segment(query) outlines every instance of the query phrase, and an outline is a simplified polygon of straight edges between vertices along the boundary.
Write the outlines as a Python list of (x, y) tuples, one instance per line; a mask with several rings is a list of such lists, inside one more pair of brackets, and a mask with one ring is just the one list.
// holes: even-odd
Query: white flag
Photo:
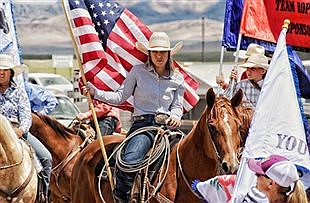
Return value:
[(306, 180), (310, 167), (310, 160), (308, 147), (300, 110), (297, 98), (294, 82), (291, 71), (290, 64), (286, 47), (286, 28), (280, 34), (274, 54), (264, 82), (249, 131), (242, 157), (242, 163), (238, 172), (236, 185), (234, 189), (234, 197), (247, 192), (252, 184), (254, 184), (256, 178), (253, 172), (250, 171), (245, 163), (246, 158), (268, 157), (273, 154), (282, 155), (295, 163), (303, 176), (301, 179), (306, 187), (310, 187), (310, 180)]
[[(13, 7), (12, 0), (0, 0), (0, 53), (3, 54), (8, 54), (13, 56), (15, 65), (20, 65), (22, 60), (21, 55), (21, 50), (18, 43), (18, 39), (16, 31), (15, 18), (13, 10)], [(16, 81), (18, 85), (24, 86), (24, 80), (22, 74), (17, 76)]]

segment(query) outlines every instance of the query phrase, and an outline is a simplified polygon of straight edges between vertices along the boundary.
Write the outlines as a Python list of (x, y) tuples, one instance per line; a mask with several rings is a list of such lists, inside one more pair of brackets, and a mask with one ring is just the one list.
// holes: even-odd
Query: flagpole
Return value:
[[(236, 50), (236, 54), (233, 68), (232, 69), (232, 70), (236, 70), (239, 56), (239, 52), (241, 44), (242, 35), (243, 34), (239, 33), (238, 38)], [(231, 88), (231, 91), (228, 91), (226, 94), (227, 97), (231, 99), (233, 95), (232, 96), (233, 92), (233, 88)], [(229, 86), (232, 86), (233, 87), (234, 86), (236, 81), (234, 80), (236, 79), (230, 79)]]
[[(97, 118), (91, 96), (89, 92), (87, 92), (87, 99), (90, 109), (92, 113), (93, 120), (95, 125), (96, 132), (99, 139), (100, 146), (104, 160), (106, 167), (109, 180), (111, 189), (113, 192), (114, 188), (114, 184), (112, 175), (107, 156), (105, 148), (102, 137)], [(71, 27), (68, 15), (67, 7), (66, 6), (64, 0), (62, 0), (62, 2), (66, 18), (67, 23), (70, 31), (70, 35), (72, 39), (76, 57), (78, 62), (79, 67), (82, 78), (83, 83), (86, 84), (87, 82), (82, 65), (80, 56), (78, 53), (77, 45), (73, 34), (72, 27)]]
[[(223, 75), (222, 68), (223, 70), (223, 63), (224, 53), (224, 49), (225, 49), (223, 45), (222, 45), (221, 49), (220, 62), (219, 72), (219, 76), (222, 75)], [(219, 95), (221, 89), (218, 85), (217, 89), (218, 91), (217, 90), (217, 95)]]

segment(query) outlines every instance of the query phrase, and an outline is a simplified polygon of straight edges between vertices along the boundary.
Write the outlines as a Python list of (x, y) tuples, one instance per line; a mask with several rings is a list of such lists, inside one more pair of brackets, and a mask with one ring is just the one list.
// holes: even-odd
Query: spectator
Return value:
[(33, 148), (43, 167), (42, 175), (43, 177), (43, 188), (46, 201), (48, 196), (48, 186), (49, 184), (52, 165), (52, 157), (50, 153), (42, 143), (36, 138), (28, 132), (31, 126), (32, 120), (31, 110), (29, 101), (26, 92), (22, 89), (18, 87), (15, 83), (13, 79), (14, 75), (17, 75), (22, 72), (21, 68), (22, 66), (15, 66), (13, 63), (13, 57), (10, 55), (0, 54), (0, 113), (6, 117), (11, 123), (14, 123), (14, 130), (18, 137), (22, 137), (26, 139), (30, 144)]
[[(118, 109), (102, 102), (101, 102), (94, 100), (93, 102), (98, 122), (100, 129), (101, 135), (112, 135), (114, 131), (115, 132), (120, 133), (121, 131), (121, 123)], [(94, 120), (92, 118), (92, 114), (91, 110), (88, 111), (83, 113), (79, 113), (76, 118), (80, 121), (84, 121), (87, 119)], [(95, 130), (95, 126), (93, 121), (92, 120), (91, 125)]]
[[(226, 88), (226, 92), (232, 92), (234, 95), (239, 89), (243, 89), (244, 99), (250, 102), (253, 107), (257, 107), (256, 106), (264, 80), (266, 74), (269, 66), (268, 64), (268, 60), (266, 56), (259, 54), (253, 54), (246, 60), (247, 61), (238, 66), (246, 69), (247, 79), (246, 79), (234, 84), (230, 83), (227, 89)], [(231, 79), (237, 81), (237, 74), (232, 72), (231, 77)]]
[[(295, 165), (286, 158), (279, 155), (272, 155), (263, 160), (250, 159), (248, 162), (249, 169), (256, 173), (257, 180), (256, 185), (250, 188), (250, 190), (245, 194), (240, 194), (236, 197), (235, 202), (252, 203), (256, 202), (263, 203), (307, 203), (307, 198), (304, 186), (299, 179), (298, 173)], [(192, 188), (208, 202), (210, 203), (225, 202), (231, 201), (232, 194), (234, 190), (233, 186), (235, 185), (236, 175), (224, 175), (220, 176), (217, 176), (206, 181), (202, 182), (195, 180), (192, 184)]]
[(22, 66), (26, 69), (23, 72), (23, 76), (25, 89), (30, 102), (31, 108), (32, 111), (41, 113), (47, 115), (53, 111), (58, 104), (58, 100), (57, 99), (50, 91), (45, 88), (35, 84), (28, 82), (28, 78), (29, 70), (28, 66), (24, 65)]
[[(239, 50), (239, 54), (238, 58), (242, 59), (244, 63), (252, 54), (258, 54), (265, 55), (265, 48), (262, 46), (258, 45), (254, 43), (250, 43), (252, 44), (249, 44), (246, 51), (244, 50)], [(221, 73), (219, 76), (216, 76), (216, 80), (217, 84), (221, 86), (224, 90), (228, 87), (228, 83), (225, 83), (224, 77)], [(241, 75), (240, 80), (247, 79), (247, 75), (245, 70)], [(231, 74), (233, 74), (237, 75), (237, 71), (233, 69)], [(236, 52), (235, 51), (234, 56), (236, 56)]]
[(27, 82), (25, 84), (25, 89), (30, 102), (31, 108), (32, 111), (41, 113), (47, 115), (53, 111), (58, 104), (57, 98), (49, 91), (46, 88)]

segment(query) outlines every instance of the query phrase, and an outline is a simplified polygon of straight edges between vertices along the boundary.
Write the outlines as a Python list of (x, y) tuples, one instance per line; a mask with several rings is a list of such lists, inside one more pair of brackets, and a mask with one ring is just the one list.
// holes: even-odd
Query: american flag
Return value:
[[(82, 64), (85, 73), (86, 79), (100, 89), (105, 90), (116, 90), (122, 83), (133, 66), (147, 62), (147, 56), (135, 48), (135, 43), (138, 41), (144, 44), (148, 44), (148, 40), (152, 33), (140, 20), (127, 9), (122, 7), (116, 2), (109, 0), (68, 0), (69, 9), (70, 23), (76, 41)], [(174, 61), (175, 66), (179, 68), (185, 79), (186, 85), (186, 89), (184, 97), (184, 110), (189, 112), (197, 103), (199, 98), (195, 91), (200, 85), (194, 80)], [(118, 108), (132, 110), (133, 98), (131, 97)]]

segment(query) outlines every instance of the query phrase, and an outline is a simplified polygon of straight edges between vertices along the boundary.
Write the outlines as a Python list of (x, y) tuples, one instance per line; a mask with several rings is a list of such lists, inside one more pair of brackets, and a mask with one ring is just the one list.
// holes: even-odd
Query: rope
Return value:
[[(122, 171), (130, 173), (139, 171), (145, 169), (149, 165), (150, 165), (160, 158), (163, 153), (164, 157), (163, 164), (167, 161), (167, 166), (163, 178), (159, 177), (158, 183), (152, 194), (153, 195), (158, 191), (162, 184), (167, 174), (168, 168), (170, 161), (170, 151), (169, 136), (173, 134), (170, 130), (163, 130), (164, 126), (160, 127), (156, 126), (146, 126), (148, 127), (143, 127), (137, 130), (132, 133), (121, 143), (117, 146), (109, 157), (108, 162), (114, 155), (116, 152), (116, 165)], [(163, 135), (157, 137), (161, 137), (164, 139), (159, 139), (159, 143), (158, 143), (156, 148), (152, 148), (152, 153), (142, 161), (136, 164), (129, 164), (122, 160), (121, 153), (123, 148), (130, 139), (137, 135), (147, 131), (158, 131), (157, 135), (154, 137), (156, 138), (159, 132), (163, 132)], [(105, 203), (101, 190), (101, 179), (103, 175), (106, 165), (104, 165), (99, 176), (98, 189), (101, 200)], [(156, 146), (157, 139), (155, 139), (153, 146)], [(163, 173), (161, 171), (160, 176)], [(181, 131), (177, 132), (180, 134)], [(149, 201), (150, 197), (149, 199), (145, 202)], [(163, 166), (161, 166), (161, 170)]]
[(144, 132), (151, 131), (159, 131), (163, 129), (160, 127), (153, 126), (149, 126), (147, 127), (143, 127), (135, 131), (122, 142), (116, 155), (116, 164), (119, 169), (124, 172), (130, 173), (139, 171), (147, 167), (148, 161), (150, 165), (151, 164), (158, 160), (163, 153), (165, 149), (165, 144), (163, 139), (160, 139), (159, 142), (158, 147), (154, 149), (153, 153), (149, 155), (148, 159), (145, 159), (138, 163), (130, 163), (123, 161), (122, 157), (121, 156), (123, 149), (126, 145), (125, 145), (128, 140), (135, 136)]

